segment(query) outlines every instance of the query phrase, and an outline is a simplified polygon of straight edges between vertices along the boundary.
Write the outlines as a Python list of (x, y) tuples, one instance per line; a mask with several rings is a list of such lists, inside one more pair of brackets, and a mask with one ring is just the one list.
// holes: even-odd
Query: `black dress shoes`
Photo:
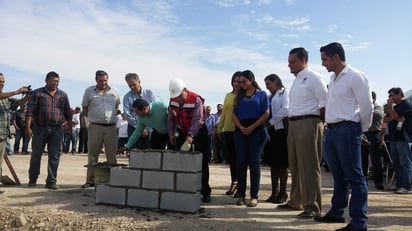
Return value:
[(336, 229), (335, 231), (367, 231), (367, 228), (361, 228), (354, 226), (353, 225), (349, 223), (348, 225), (340, 229)]
[(343, 223), (345, 222), (345, 218), (343, 217), (339, 217), (331, 215), (328, 212), (326, 215), (322, 217), (318, 216), (319, 217), (314, 217), (314, 220), (319, 222), (330, 223)]

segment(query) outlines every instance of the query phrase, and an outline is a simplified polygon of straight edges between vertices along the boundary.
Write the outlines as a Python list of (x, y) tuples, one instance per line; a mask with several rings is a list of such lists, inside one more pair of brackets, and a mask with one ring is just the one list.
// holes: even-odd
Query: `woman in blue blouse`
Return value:
[(245, 205), (245, 200), (247, 168), (249, 165), (250, 173), (250, 193), (251, 199), (247, 206), (250, 207), (255, 207), (258, 203), (258, 196), (260, 180), (260, 161), (263, 150), (268, 138), (268, 134), (264, 124), (269, 116), (269, 100), (267, 94), (261, 90), (256, 81), (253, 72), (247, 70), (242, 72), (240, 79), (241, 87), (236, 97), (232, 115), (232, 119), (236, 127), (234, 134), (234, 141), (236, 145), (236, 152), (238, 184), (238, 191), (239, 197), (236, 205)]

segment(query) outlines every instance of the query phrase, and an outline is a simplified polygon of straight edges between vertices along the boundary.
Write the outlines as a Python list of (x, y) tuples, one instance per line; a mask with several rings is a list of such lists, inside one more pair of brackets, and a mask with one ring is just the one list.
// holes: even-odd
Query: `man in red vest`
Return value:
[(179, 79), (174, 79), (169, 82), (170, 100), (168, 118), (168, 126), (169, 140), (172, 145), (175, 145), (175, 148), (184, 150), (183, 146), (189, 145), (194, 146), (194, 150), (202, 152), (202, 184), (201, 193), (203, 197), (203, 202), (207, 203), (211, 202), (211, 189), (209, 185), (209, 168), (208, 163), (210, 159), (210, 155), (207, 151), (207, 129), (204, 122), (203, 117), (204, 99), (197, 94), (188, 90), (187, 89), (183, 80)]

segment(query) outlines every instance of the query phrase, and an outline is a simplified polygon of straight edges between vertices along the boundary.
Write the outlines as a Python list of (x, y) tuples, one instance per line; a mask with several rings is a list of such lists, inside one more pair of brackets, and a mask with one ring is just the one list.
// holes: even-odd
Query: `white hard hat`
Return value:
[(185, 85), (184, 81), (178, 78), (174, 79), (172, 79), (169, 84), (170, 99), (171, 98), (175, 98), (179, 96), (182, 92), (185, 87)]

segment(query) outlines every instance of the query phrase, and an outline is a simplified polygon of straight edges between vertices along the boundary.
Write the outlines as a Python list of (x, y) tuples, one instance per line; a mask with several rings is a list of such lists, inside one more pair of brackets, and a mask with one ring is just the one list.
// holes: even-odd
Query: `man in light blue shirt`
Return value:
[(150, 127), (153, 129), (151, 137), (150, 148), (153, 149), (165, 149), (168, 143), (169, 136), (167, 126), (168, 110), (168, 106), (161, 101), (149, 103), (149, 102), (143, 99), (136, 99), (133, 104), (133, 109), (136, 114), (139, 118), (137, 121), (136, 127), (133, 132), (129, 138), (128, 142), (125, 147), (119, 149), (120, 153), (121, 152), (132, 149), (137, 140), (139, 140), (143, 133), (145, 127)]
[[(135, 129), (137, 125), (139, 118), (134, 111), (133, 104), (136, 99), (144, 99), (150, 103), (155, 101), (155, 97), (152, 91), (148, 89), (143, 89), (138, 75), (135, 73), (128, 73), (125, 77), (126, 82), (131, 90), (124, 95), (123, 102), (123, 107), (124, 113), (128, 122), (128, 136), (130, 137)], [(145, 128), (143, 134), (140, 139), (136, 141), (133, 145), (133, 147), (140, 148), (149, 148), (149, 134), (150, 128)]]

